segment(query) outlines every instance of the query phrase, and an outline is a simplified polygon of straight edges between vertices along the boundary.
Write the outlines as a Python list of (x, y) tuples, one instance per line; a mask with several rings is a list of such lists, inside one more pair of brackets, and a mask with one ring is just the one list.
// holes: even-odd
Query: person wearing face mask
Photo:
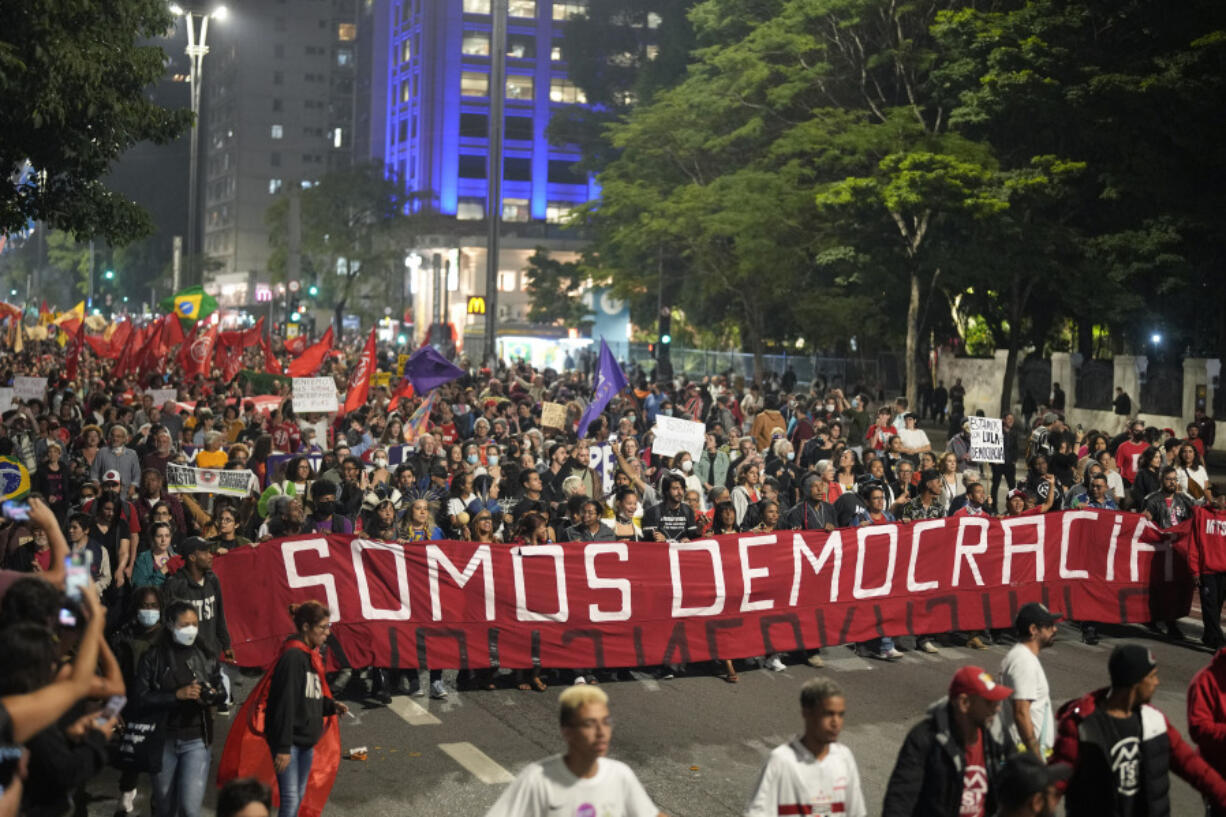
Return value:
[(337, 490), (333, 484), (325, 480), (319, 480), (311, 486), (312, 507), (311, 512), (304, 521), (304, 530), (329, 533), (353, 533), (353, 522), (340, 512), (340, 507), (337, 502)]
[(139, 661), (133, 691), (133, 701), (136, 711), (157, 716), (157, 728), (146, 740), (161, 745), (160, 768), (153, 775), (153, 817), (199, 817), (211, 760), (209, 747), (213, 738), (213, 707), (224, 704), (226, 696), (216, 656), (198, 642), (200, 620), (194, 607), (187, 601), (175, 601), (167, 606), (159, 633)]
[[(141, 659), (153, 644), (161, 630), (162, 599), (158, 589), (151, 586), (137, 587), (133, 595), (128, 620), (120, 627), (112, 638), (112, 649), (123, 676), (126, 690), (134, 690), (137, 672)], [(126, 814), (134, 812), (139, 773), (152, 771), (147, 765), (139, 762), (134, 758), (126, 758), (121, 755), (120, 798), (119, 812)]]
[(698, 493), (702, 512), (706, 510), (705, 505), (701, 504), (706, 493), (701, 480), (694, 471), (694, 464), (690, 452), (680, 452), (673, 459), (673, 467), (670, 471), (683, 479), (687, 492), (692, 491)]

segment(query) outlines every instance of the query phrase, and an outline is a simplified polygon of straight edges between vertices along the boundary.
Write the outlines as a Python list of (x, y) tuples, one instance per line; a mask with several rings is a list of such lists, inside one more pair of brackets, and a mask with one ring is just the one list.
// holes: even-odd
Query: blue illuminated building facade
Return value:
[[(489, 0), (384, 0), (375, 4), (375, 13), (388, 27), (375, 33), (374, 54), (376, 78), (373, 84), (370, 140), (373, 153), (439, 212), (465, 220), (483, 220), (486, 212), (491, 20)], [(561, 222), (574, 206), (599, 197), (596, 182), (572, 169), (580, 154), (573, 147), (551, 145), (545, 135), (552, 113), (562, 106), (584, 104), (583, 93), (567, 77), (562, 42), (567, 17), (586, 9), (581, 1), (509, 0), (507, 79), (502, 170), (503, 222)], [(386, 58), (386, 73), (380, 72), (378, 62)]]

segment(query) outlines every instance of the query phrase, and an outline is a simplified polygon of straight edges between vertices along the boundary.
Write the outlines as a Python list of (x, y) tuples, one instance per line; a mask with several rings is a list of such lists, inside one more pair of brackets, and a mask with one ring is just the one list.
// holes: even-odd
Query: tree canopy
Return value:
[(0, 110), (4, 111), (5, 126), (0, 129), (0, 166), (11, 181), (0, 194), (0, 233), (16, 233), (34, 219), (83, 237), (99, 236), (118, 246), (148, 234), (153, 228), (148, 215), (135, 203), (106, 188), (101, 179), (124, 151), (140, 141), (169, 142), (190, 125), (190, 110), (169, 111), (150, 101), (145, 92), (165, 71), (165, 53), (159, 46), (137, 45), (143, 39), (163, 35), (173, 21), (166, 3), (155, 0), (115, 0), (105, 3), (23, 0), (0, 5)]

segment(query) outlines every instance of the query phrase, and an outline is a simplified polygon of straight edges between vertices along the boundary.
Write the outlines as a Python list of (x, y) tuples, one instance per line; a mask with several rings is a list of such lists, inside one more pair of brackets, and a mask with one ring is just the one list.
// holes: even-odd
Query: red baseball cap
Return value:
[(1013, 690), (994, 681), (991, 675), (981, 668), (976, 666), (965, 666), (956, 673), (951, 681), (949, 688), (949, 698), (962, 694), (976, 695), (990, 701), (1001, 701), (1012, 695)]

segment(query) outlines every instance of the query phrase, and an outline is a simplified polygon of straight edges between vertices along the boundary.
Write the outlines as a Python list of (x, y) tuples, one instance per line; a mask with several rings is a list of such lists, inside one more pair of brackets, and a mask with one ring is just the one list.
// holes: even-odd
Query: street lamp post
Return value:
[[(183, 17), (186, 23), (188, 45), (185, 51), (190, 60), (190, 104), (193, 117), (190, 136), (189, 190), (187, 241), (187, 256), (190, 263), (195, 263), (197, 248), (198, 153), (200, 102), (203, 70), (203, 59), (209, 50), (207, 44), (208, 23), (211, 17), (224, 22), (229, 12), (224, 5), (216, 7), (211, 13), (204, 14), (185, 9), (173, 2), (169, 9), (174, 15)], [(196, 23), (199, 19), (199, 30), (197, 38)], [(180, 282), (175, 282), (176, 291)]]

